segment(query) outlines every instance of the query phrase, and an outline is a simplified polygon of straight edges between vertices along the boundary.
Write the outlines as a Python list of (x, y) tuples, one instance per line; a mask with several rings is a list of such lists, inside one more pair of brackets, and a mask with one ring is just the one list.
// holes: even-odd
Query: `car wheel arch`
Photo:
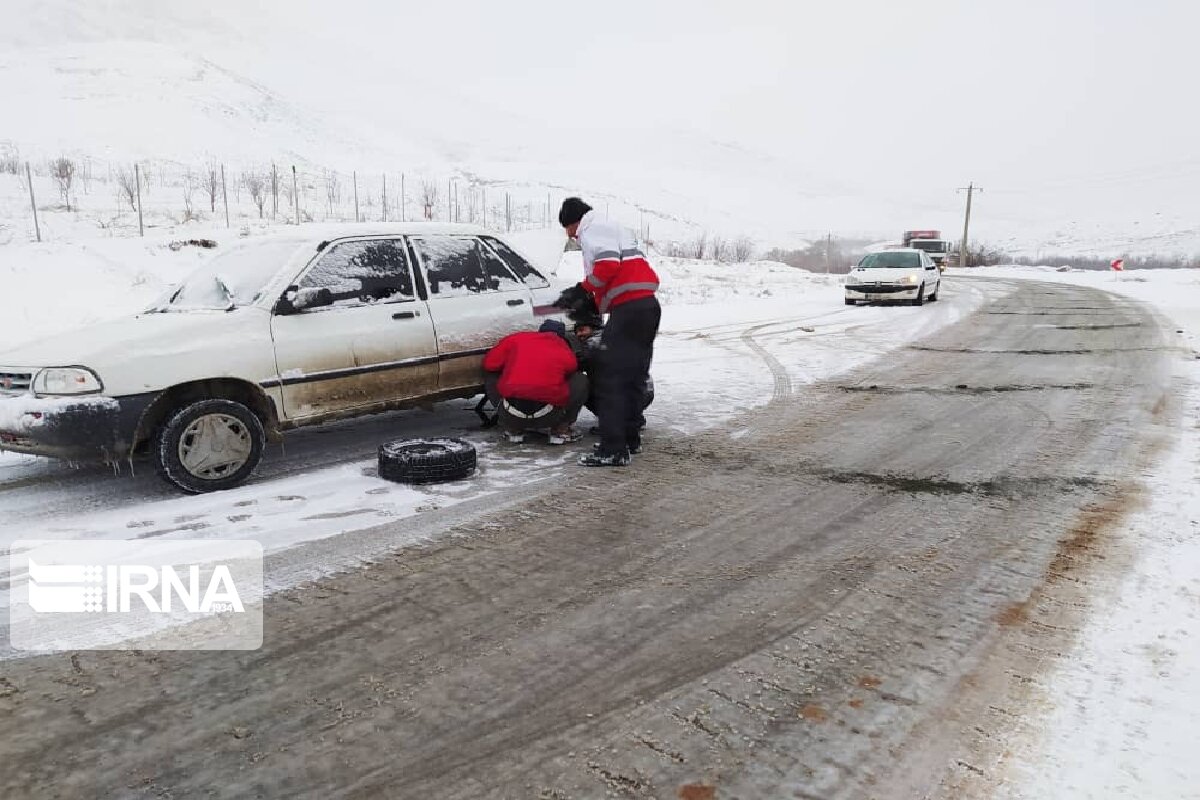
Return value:
[(147, 407), (139, 419), (132, 440), (134, 450), (145, 448), (153, 438), (157, 429), (173, 411), (186, 404), (205, 399), (223, 399), (242, 403), (260, 419), (270, 441), (278, 441), (281, 437), (280, 421), (274, 401), (262, 388), (248, 381), (231, 378), (214, 378), (178, 384), (162, 391)]

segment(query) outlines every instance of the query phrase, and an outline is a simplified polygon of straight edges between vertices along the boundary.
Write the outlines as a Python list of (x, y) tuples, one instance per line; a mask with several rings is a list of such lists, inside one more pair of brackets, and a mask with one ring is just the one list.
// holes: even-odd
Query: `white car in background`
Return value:
[(115, 461), (148, 451), (162, 477), (189, 493), (229, 488), (243, 482), (260, 462), (267, 437), (276, 440), (284, 429), (480, 393), (482, 356), (505, 334), (536, 328), (538, 311), (555, 301), (561, 289), (544, 264), (540, 270), (502, 238), (477, 226), (414, 224), (307, 226), (245, 242), (217, 255), (143, 314), (92, 326), (0, 353), (0, 449), (79, 460)]
[(919, 306), (926, 301), (937, 301), (940, 291), (941, 273), (934, 261), (924, 252), (916, 249), (898, 248), (868, 254), (848, 273), (845, 283), (845, 303), (852, 306), (861, 301), (903, 301)]

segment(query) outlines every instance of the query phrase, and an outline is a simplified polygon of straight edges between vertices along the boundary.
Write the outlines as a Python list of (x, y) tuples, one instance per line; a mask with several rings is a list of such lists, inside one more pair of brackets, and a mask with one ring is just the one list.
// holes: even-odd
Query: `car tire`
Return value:
[(933, 293), (926, 299), (930, 302), (937, 302), (940, 291), (940, 279), (937, 284)]
[(924, 292), (925, 288), (923, 284), (918, 293), (917, 297), (910, 302), (914, 306), (923, 306), (925, 301)]
[(477, 467), (477, 454), (474, 446), (464, 440), (448, 438), (431, 439), (410, 439), (388, 442), (379, 447), (378, 455), (379, 477), (395, 482), (414, 484), (438, 483), (465, 479), (474, 473)]
[(156, 433), (153, 449), (156, 472), (168, 482), (188, 493), (197, 494), (233, 488), (245, 481), (258, 465), (265, 449), (266, 435), (262, 422), (252, 410), (239, 402), (222, 399), (207, 399), (189, 403), (172, 411)]

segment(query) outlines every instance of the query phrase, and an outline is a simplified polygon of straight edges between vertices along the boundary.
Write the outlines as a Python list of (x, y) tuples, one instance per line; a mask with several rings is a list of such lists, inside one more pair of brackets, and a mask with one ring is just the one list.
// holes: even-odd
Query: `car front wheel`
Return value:
[(917, 306), (922, 306), (925, 301), (925, 295), (924, 297), (925, 288), (924, 284), (922, 284), (915, 299), (911, 301), (912, 305)]
[(250, 475), (260, 462), (265, 445), (265, 432), (261, 421), (248, 407), (235, 401), (220, 399), (206, 399), (184, 405), (172, 412), (158, 431), (153, 452), (157, 471), (168, 482), (189, 493), (201, 493), (226, 489), (239, 485)]

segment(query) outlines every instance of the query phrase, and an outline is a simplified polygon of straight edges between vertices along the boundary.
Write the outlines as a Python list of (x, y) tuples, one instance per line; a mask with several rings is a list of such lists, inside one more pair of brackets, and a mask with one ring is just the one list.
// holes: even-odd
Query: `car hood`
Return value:
[(131, 356), (149, 353), (166, 354), (177, 352), (182, 355), (202, 344), (218, 338), (227, 338), (231, 332), (249, 324), (266, 322), (267, 311), (250, 306), (227, 311), (193, 311), (178, 313), (150, 313), (93, 324), (75, 330), (33, 341), (0, 352), (0, 366), (20, 368), (24, 367), (79, 366), (102, 368), (115, 359), (128, 360)]

